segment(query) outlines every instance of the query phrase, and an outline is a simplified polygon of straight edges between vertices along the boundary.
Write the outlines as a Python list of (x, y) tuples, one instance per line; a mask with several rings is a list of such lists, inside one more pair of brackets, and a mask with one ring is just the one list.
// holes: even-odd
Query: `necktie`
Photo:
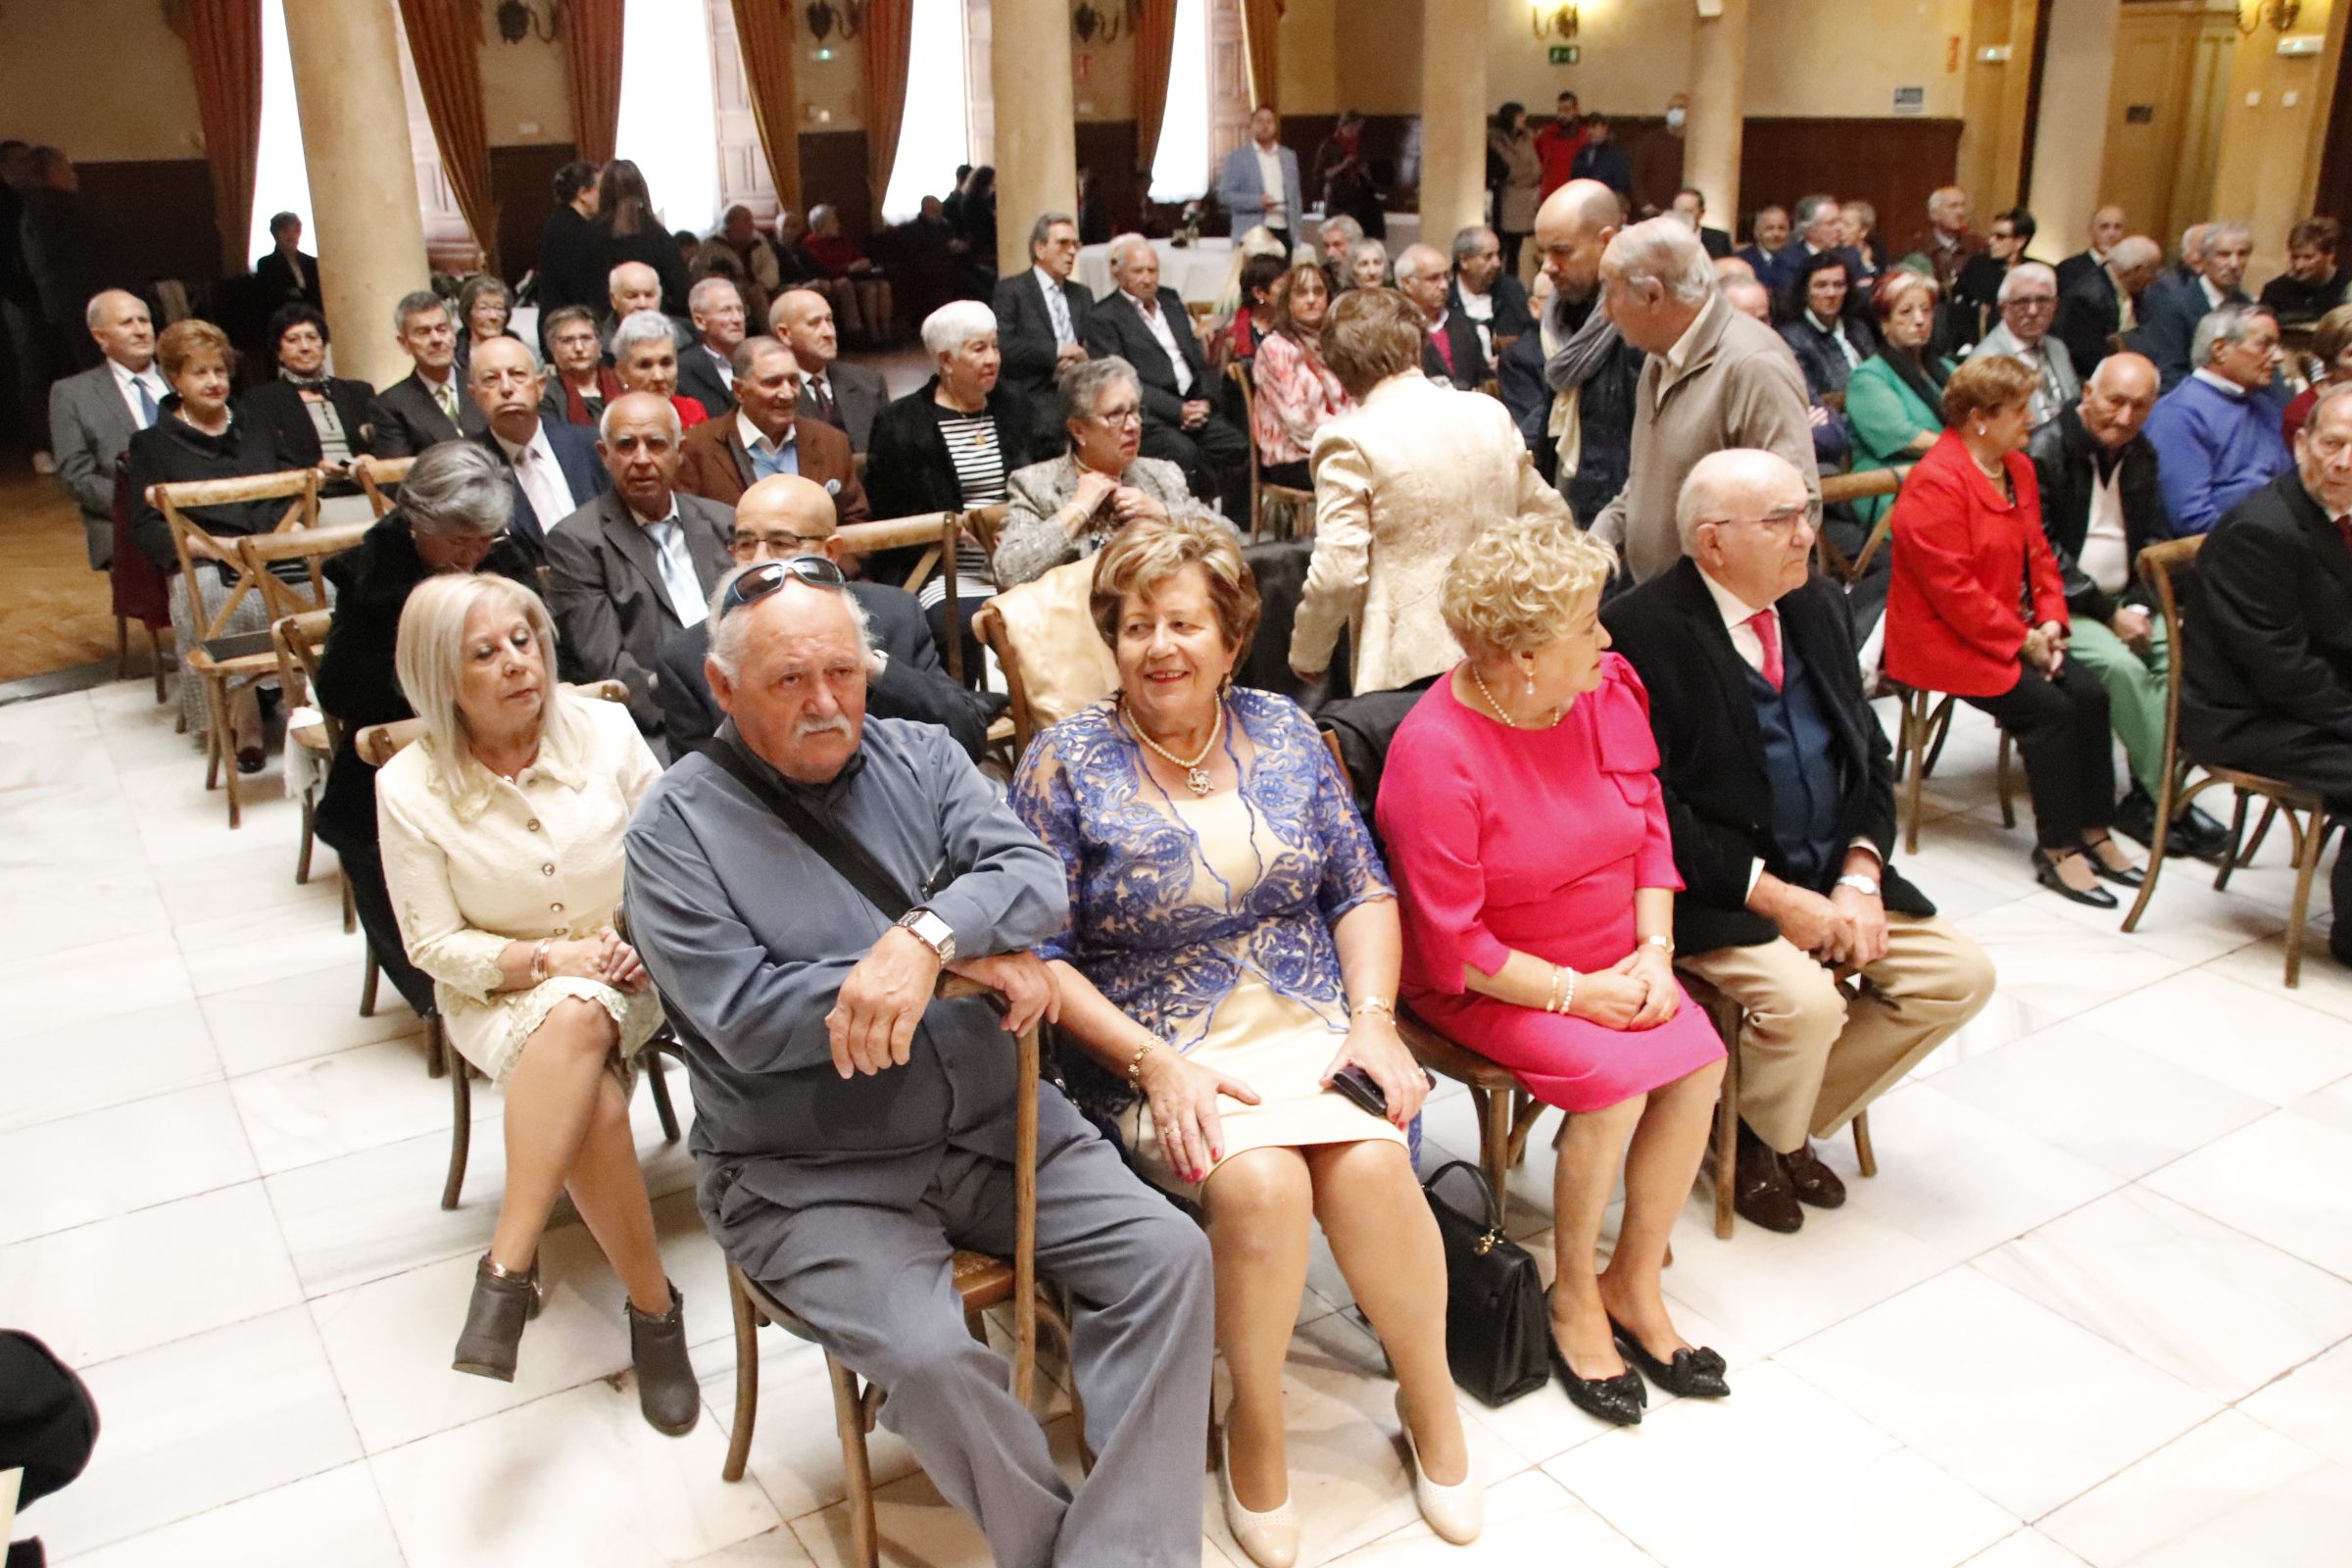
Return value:
[(1449, 375), (1454, 372), (1453, 352), (1448, 336), (1441, 330), (1432, 329), (1428, 335), (1436, 349)]
[(835, 405), (829, 394), (826, 377), (818, 376), (810, 381), (809, 386), (818, 417), (825, 422), (839, 427), (841, 422), (837, 415)]
[(436, 392), (436, 399), (445, 415), (453, 425), (461, 422), (453, 381), (442, 383)]
[(1762, 675), (1776, 692), (1784, 688), (1785, 668), (1777, 622), (1777, 611), (1769, 608), (1752, 614), (1747, 623), (1756, 633), (1762, 648)]
[(2348, 552), (2352, 552), (2352, 513), (2334, 517), (2333, 523), (2343, 541)]
[(1066, 300), (1058, 286), (1043, 285), (1050, 313), (1057, 346), (1066, 346), (1075, 342), (1074, 328)]
[(140, 427), (144, 429), (152, 426), (159, 415), (159, 404), (152, 394), (144, 377), (134, 377), (133, 385), (137, 392), (140, 406)]
[(681, 626), (690, 627), (702, 623), (708, 616), (708, 607), (679, 520), (673, 516), (648, 527), (657, 548), (657, 556), (664, 586)]

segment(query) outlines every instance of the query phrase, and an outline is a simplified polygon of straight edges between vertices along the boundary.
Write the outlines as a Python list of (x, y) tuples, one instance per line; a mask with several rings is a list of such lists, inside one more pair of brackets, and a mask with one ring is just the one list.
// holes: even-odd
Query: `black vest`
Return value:
[(1819, 892), (1832, 867), (1843, 864), (1838, 829), (1840, 793), (1834, 733), (1801, 659), (1784, 637), (1784, 687), (1776, 693), (1761, 674), (1751, 669), (1746, 674), (1764, 748), (1773, 803), (1771, 825), (1773, 837), (1788, 864), (1791, 881)]

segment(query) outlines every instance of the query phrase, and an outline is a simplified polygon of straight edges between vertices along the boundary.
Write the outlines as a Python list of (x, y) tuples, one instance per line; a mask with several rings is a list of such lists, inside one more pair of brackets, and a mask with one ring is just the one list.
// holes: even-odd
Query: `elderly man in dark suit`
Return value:
[(1473, 325), (1490, 366), (1500, 359), (1496, 339), (1515, 340), (1537, 327), (1526, 285), (1504, 270), (1499, 238), (1492, 227), (1474, 224), (1457, 231), (1452, 243), (1452, 278), (1445, 302), (1448, 315), (1461, 317)]
[(846, 435), (801, 409), (801, 373), (790, 349), (772, 337), (748, 338), (736, 347), (731, 360), (732, 394), (738, 405), (729, 415), (705, 421), (687, 433), (681, 449), (679, 487), (709, 500), (732, 507), (760, 479), (780, 474), (808, 478), (833, 498), (842, 521), (863, 521), (869, 516), (869, 505)]
[[(1810, 1145), (1838, 1131), (1980, 1009), (1994, 987), (1990, 961), (1890, 865), (1896, 819), (1889, 746), (1864, 696), (1849, 619), (1838, 587), (1809, 570), (1815, 536), (1804, 475), (1774, 452), (1735, 448), (1702, 458), (1684, 480), (1676, 511), (1685, 556), (1673, 568), (1608, 605), (1602, 616), (1611, 639), (1647, 687), (1675, 859), (1686, 889), (1675, 901), (1677, 962), (1742, 1005), (1736, 1210), (1755, 1224), (1787, 1233), (1802, 1226), (1805, 1206), (1837, 1208), (1844, 1189)], [(1850, 998), (1838, 984), (1848, 977), (1862, 982)]]
[(514, 503), (511, 527), (518, 549), (534, 566), (546, 561), (546, 538), (578, 509), (610, 488), (610, 479), (598, 456), (595, 434), (589, 427), (565, 424), (543, 416), (545, 374), (534, 352), (518, 338), (492, 338), (473, 353), (468, 368), (467, 394), (486, 426), (473, 440), (498, 461), (508, 476)]
[(831, 302), (811, 289), (793, 289), (781, 294), (769, 308), (772, 334), (790, 347), (801, 370), (801, 409), (847, 435), (854, 453), (866, 454), (876, 416), (891, 400), (882, 376), (871, 368), (838, 362), (839, 338)]
[(1088, 358), (1086, 337), (1094, 302), (1084, 287), (1070, 280), (1080, 246), (1077, 224), (1067, 214), (1048, 213), (1038, 219), (1030, 234), (1031, 270), (998, 280), (992, 304), (998, 320), (1001, 355), (1000, 382), (1024, 397), (1032, 414), (1032, 455), (1040, 458), (1058, 452), (1064, 439), (1059, 425), (1055, 379), (1061, 370)]
[(1474, 392), (1494, 374), (1483, 335), (1471, 318), (1448, 308), (1449, 288), (1446, 259), (1433, 246), (1414, 243), (1397, 257), (1395, 270), (1396, 285), (1422, 313), (1425, 323), (1422, 371), (1432, 380)]
[(744, 300), (732, 279), (711, 275), (698, 280), (689, 293), (689, 308), (697, 342), (678, 351), (678, 393), (698, 400), (713, 421), (722, 419), (733, 409), (732, 355), (745, 338), (747, 329)]
[[(2190, 598), (2196, 652), (2187, 664), (2181, 726), (2183, 756), (2193, 762), (2225, 765), (2282, 779), (2318, 792), (2333, 814), (2352, 812), (2352, 382), (2324, 387), (2295, 444), (2296, 467), (2242, 500), (2210, 531), (2198, 557)], [(2352, 848), (2339, 851), (2330, 879), (2334, 919), (2328, 947), (2338, 961), (2352, 965)]]
[(1686, 219), (1699, 236), (1703, 248), (1711, 260), (1722, 260), (1732, 256), (1734, 249), (1732, 237), (1728, 232), (1705, 224), (1705, 201), (1703, 193), (1695, 187), (1687, 185), (1680, 188), (1672, 200), (1670, 210)]
[(732, 510), (676, 490), (682, 428), (674, 407), (658, 395), (630, 393), (607, 408), (599, 445), (612, 487), (568, 518), (549, 539), (550, 606), (579, 679), (618, 678), (629, 687), (631, 711), (645, 735), (659, 744), (663, 739), (662, 714), (654, 668), (662, 643), (672, 633), (706, 617), (710, 596), (731, 564)]
[(1302, 220), (1303, 196), (1297, 152), (1279, 143), (1280, 118), (1272, 105), (1260, 104), (1250, 116), (1249, 141), (1229, 154), (1218, 176), (1217, 197), (1232, 218), (1232, 233), (1237, 239), (1250, 227), (1263, 225), (1294, 248), (1306, 240)]
[(2061, 285), (2058, 315), (2053, 333), (2065, 346), (2077, 375), (2086, 379), (2112, 351), (2111, 339), (2139, 325), (2141, 308), (2163, 266), (2161, 246), (2151, 237), (2134, 235), (2116, 241), (2103, 264), (2077, 271), (2072, 280)]
[(1767, 266), (1757, 270), (1758, 279), (1778, 298), (1787, 296), (1809, 258), (1825, 253), (1836, 253), (1846, 262), (1849, 281), (1863, 274), (1860, 254), (1843, 243), (1844, 229), (1842, 210), (1836, 196), (1827, 193), (1805, 196), (1796, 203), (1792, 219), (1794, 237), (1770, 257)]
[[(969, 690), (947, 676), (925, 614), (913, 595), (896, 586), (860, 579), (845, 585), (864, 612), (876, 656), (869, 663), (867, 703), (874, 714), (943, 725), (975, 761), (986, 750), (988, 721), (1004, 699)], [(815, 555), (839, 564), (842, 554), (834, 497), (806, 477), (780, 474), (760, 479), (744, 492), (735, 509), (732, 525), (733, 561), (744, 565)], [(710, 645), (708, 619), (681, 628), (662, 641), (656, 662), (657, 691), (673, 756), (682, 757), (710, 739), (725, 716), (712, 698), (704, 664)]]
[(2252, 247), (2250, 227), (2238, 222), (2219, 222), (2207, 225), (2202, 252), (2194, 277), (2164, 280), (2148, 290), (2139, 327), (2138, 345), (2157, 366), (2167, 393), (2196, 369), (2191, 349), (2201, 320), (2225, 304), (2252, 304), (2252, 297), (2241, 287)]
[(2088, 226), (2088, 243), (2086, 249), (2064, 258), (2056, 266), (2058, 285), (2062, 294), (2081, 278), (2105, 265), (2114, 248), (2127, 234), (2127, 217), (2121, 206), (2103, 205), (2092, 214)]
[(1175, 291), (1158, 285), (1158, 254), (1145, 237), (1131, 233), (1114, 238), (1109, 249), (1115, 290), (1096, 303), (1085, 336), (1093, 358), (1120, 357), (1136, 368), (1146, 414), (1141, 455), (1172, 461), (1184, 469), (1195, 496), (1203, 500), (1222, 496), (1225, 516), (1239, 518), (1248, 513), (1250, 437), (1216, 413), (1215, 390), (1187, 308)]
[(427, 289), (402, 296), (393, 314), (396, 337), (415, 365), (414, 372), (376, 394), (368, 413), (373, 455), (385, 458), (414, 457), (437, 442), (480, 435), (487, 425), (479, 410), (467, 399), (455, 371), (456, 330), (447, 302)]
[(50, 445), (58, 478), (76, 505), (83, 521), (88, 561), (93, 569), (107, 569), (113, 555), (113, 503), (117, 463), (135, 432), (152, 424), (171, 390), (155, 365), (155, 331), (147, 303), (124, 291), (107, 290), (89, 300), (85, 322), (103, 357), (102, 365), (54, 382), (49, 391)]

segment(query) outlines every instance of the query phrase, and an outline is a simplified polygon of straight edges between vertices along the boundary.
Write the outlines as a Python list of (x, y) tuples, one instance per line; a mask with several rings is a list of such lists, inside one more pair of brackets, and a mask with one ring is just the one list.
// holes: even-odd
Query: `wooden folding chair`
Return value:
[[(289, 504), (275, 530), (280, 533), (315, 529), (320, 480), (314, 469), (225, 479), (158, 484), (150, 492), (170, 526), (193, 626), (186, 674), (202, 681), (208, 714), (206, 789), (225, 784), (230, 828), (241, 826), (239, 777), (230, 749), (228, 713), (235, 691), (275, 677), (279, 668), (268, 630), (230, 635), (226, 629), (249, 596), (266, 595), (261, 579), (269, 573), (238, 547), (239, 538), (210, 536), (181, 510), (230, 504), (285, 500)], [(234, 570), (217, 610), (207, 613), (195, 574), (200, 566), (209, 571), (220, 557)]]
[(415, 460), (411, 458), (389, 459), (364, 458), (352, 464), (352, 470), (368, 502), (374, 516), (379, 519), (394, 508), (396, 500), (386, 493), (403, 482)]
[[(1249, 470), (1250, 477), (1249, 537), (1253, 542), (1269, 536), (1282, 540), (1313, 529), (1314, 492), (1266, 482), (1262, 475), (1263, 463), (1254, 438), (1254, 388), (1250, 370), (1239, 364), (1229, 367), (1226, 373), (1239, 389), (1245, 432), (1250, 435)], [(1298, 520), (1303, 514), (1305, 528), (1300, 530)]]
[[(1891, 508), (1880, 519), (1850, 562), (1830, 538), (1826, 528), (1817, 530), (1817, 563), (1824, 574), (1849, 586), (1864, 574), (1877, 554), (1890, 538)], [(1904, 466), (1856, 473), (1825, 475), (1821, 480), (1823, 507), (1897, 494), (1912, 466)]]
[(1060, 564), (1037, 579), (997, 594), (974, 614), (973, 636), (996, 657), (1009, 698), (1010, 755), (1015, 763), (1037, 733), (1111, 692), (1117, 682), (1115, 665), (1082, 598), (1073, 602), (1074, 579), (1091, 580), (1092, 563), (1084, 561)]
[[(2233, 791), (2233, 807), (2229, 846), (2219, 865), (2214, 887), (2224, 890), (2233, 869), (2250, 863), (2276, 818), (2284, 817), (2290, 836), (2297, 880), (2289, 913), (2283, 979), (2286, 988), (2298, 988), (2311, 891), (2326, 840), (2342, 824), (2315, 792), (2277, 778), (2210, 763), (2202, 764), (2205, 776), (2191, 786), (2186, 779), (2193, 762), (2180, 752), (2179, 719), (2187, 652), (2178, 575), (2190, 568), (2207, 536), (2196, 536), (2148, 545), (2138, 556), (2137, 571), (2155, 592), (2169, 637), (2164, 766), (2158, 789), (2155, 833), (2145, 877), (2121, 929), (2132, 933), (2151, 898), (2164, 862), (2171, 822), (2207, 790), (2221, 785)], [(2251, 845), (2242, 844), (2249, 802), (2260, 797), (2266, 805)]]
[(956, 546), (967, 514), (948, 512), (846, 524), (836, 530), (846, 556), (866, 557), (889, 551), (916, 550), (920, 552), (899, 585), (910, 593), (918, 592), (936, 569), (947, 578), (945, 613), (949, 635), (941, 652), (950, 677), (959, 682), (964, 680), (960, 601), (955, 590)]
[[(956, 1250), (951, 1266), (969, 1333), (985, 1344), (984, 1311), (1008, 1300), (1012, 1304), (1014, 1345), (1009, 1385), (1013, 1396), (1034, 1410), (1038, 1332), (1042, 1326), (1054, 1338), (1066, 1362), (1070, 1356), (1070, 1335), (1065, 1316), (1038, 1285), (1035, 1258), (1041, 1031), (1034, 1027), (1017, 1035), (1014, 1247), (1009, 1256)], [(887, 1390), (863, 1380), (825, 1347), (823, 1351), (833, 1393), (835, 1420), (844, 1457), (854, 1563), (876, 1568), (879, 1552), (867, 1442)], [(771, 1323), (804, 1340), (819, 1344), (812, 1329), (730, 1261), (729, 1269), (737, 1352), (735, 1412), (722, 1478), (735, 1483), (744, 1475), (758, 1418), (760, 1358), (758, 1329)], [(980, 995), (984, 987), (946, 975), (937, 994), (943, 1000)]]
[[(1901, 702), (1895, 754), (1896, 779), (1904, 791), (1898, 800), (1906, 854), (1916, 853), (1923, 784), (1937, 761), (1946, 739), (1956, 704), (1955, 697), (1891, 682)], [(2016, 826), (2011, 784), (2012, 741), (2006, 730), (2000, 732), (1996, 765), (1996, 786), (2004, 829)]]
[[(287, 711), (314, 699), (319, 658), (331, 623), (332, 611), (321, 610), (280, 618), (272, 622), (271, 633)], [(301, 794), (302, 829), (295, 877), (298, 886), (309, 881), (315, 843), (316, 808), (325, 769), (340, 748), (341, 726), (321, 709), (316, 726), (288, 726), (289, 737), (306, 751), (313, 764), (313, 781)], [(343, 926), (347, 934), (356, 928), (356, 912), (347, 879), (342, 894)]]

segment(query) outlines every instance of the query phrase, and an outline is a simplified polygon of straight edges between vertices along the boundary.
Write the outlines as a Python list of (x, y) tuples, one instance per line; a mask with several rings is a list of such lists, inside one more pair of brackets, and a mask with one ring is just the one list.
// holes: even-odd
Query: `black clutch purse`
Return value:
[[(1439, 1168), (1422, 1184), (1440, 1231), (1447, 1272), (1446, 1343), (1449, 1365), (1456, 1384), (1491, 1407), (1501, 1406), (1544, 1386), (1549, 1377), (1548, 1316), (1538, 1266), (1530, 1253), (1502, 1234), (1499, 1204), (1481, 1171), (1467, 1161), (1452, 1161)], [(1465, 1214), (1438, 1196), (1438, 1183), (1456, 1170), (1475, 1182), (1485, 1207), (1478, 1217)]]

